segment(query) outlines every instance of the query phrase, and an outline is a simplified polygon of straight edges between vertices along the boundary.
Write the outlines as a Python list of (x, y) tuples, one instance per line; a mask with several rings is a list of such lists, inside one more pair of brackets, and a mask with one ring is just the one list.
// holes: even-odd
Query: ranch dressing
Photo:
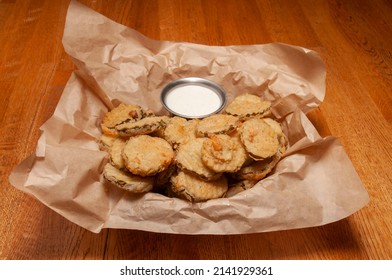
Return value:
[(167, 107), (168, 107), (173, 111), (179, 114), (186, 116), (193, 117), (197, 117), (207, 115), (219, 109), (222, 104), (222, 101), (217, 93), (213, 89), (200, 85), (185, 84), (174, 88), (167, 94), (164, 101)]

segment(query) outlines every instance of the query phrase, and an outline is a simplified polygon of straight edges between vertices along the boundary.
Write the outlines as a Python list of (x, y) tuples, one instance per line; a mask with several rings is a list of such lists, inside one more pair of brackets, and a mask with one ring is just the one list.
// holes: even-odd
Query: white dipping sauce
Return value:
[(184, 85), (173, 88), (166, 96), (164, 101), (167, 107), (168, 107), (173, 111), (184, 116), (195, 117), (207, 115), (219, 109), (222, 103), (218, 93), (211, 89), (200, 85)]

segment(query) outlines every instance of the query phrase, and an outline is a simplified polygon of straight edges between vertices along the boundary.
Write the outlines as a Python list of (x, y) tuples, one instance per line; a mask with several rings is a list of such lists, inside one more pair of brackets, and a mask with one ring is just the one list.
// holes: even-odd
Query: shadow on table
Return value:
[(367, 257), (360, 253), (357, 234), (347, 218), (340, 221), (323, 226), (311, 228), (263, 233), (240, 235), (217, 236), (213, 235), (200, 235), (196, 236), (152, 233), (148, 232), (124, 230), (109, 230), (105, 255), (105, 259), (233, 259), (363, 259)]

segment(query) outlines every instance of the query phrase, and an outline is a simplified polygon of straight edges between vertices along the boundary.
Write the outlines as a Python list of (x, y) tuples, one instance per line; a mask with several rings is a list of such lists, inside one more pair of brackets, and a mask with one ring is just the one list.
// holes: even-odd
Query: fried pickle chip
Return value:
[(234, 174), (233, 174), (236, 179), (245, 180), (257, 181), (262, 179), (266, 177), (273, 169), (279, 161), (281, 158), (281, 153), (279, 152), (277, 153), (271, 157), (260, 161), (256, 161), (253, 163), (240, 169), (239, 171)]
[(166, 127), (167, 123), (169, 119), (167, 116), (149, 116), (139, 120), (131, 122), (126, 122), (115, 126), (115, 129), (121, 137), (129, 137), (137, 135), (142, 135), (149, 134), (162, 128)]
[(172, 191), (178, 196), (186, 199), (193, 202), (200, 202), (205, 201), (211, 199), (219, 198), (224, 196), (228, 188), (227, 181), (226, 177), (222, 176), (222, 177), (216, 180), (210, 181), (206, 181), (197, 176), (188, 173), (181, 170), (179, 173), (171, 178), (172, 187)]
[(240, 135), (241, 140), (250, 156), (256, 160), (261, 160), (272, 156), (277, 153), (279, 146), (278, 136), (272, 127), (266, 123), (263, 119), (253, 118), (244, 122), (241, 128)]
[(239, 140), (235, 137), (231, 137), (225, 134), (217, 135), (213, 134), (208, 138), (204, 141), (202, 148), (202, 160), (205, 165), (212, 170), (217, 173), (224, 172), (235, 172), (240, 169), (247, 159), (247, 155), (246, 151)]
[(191, 139), (196, 138), (195, 129), (197, 124), (199, 120), (195, 119), (189, 120), (179, 117), (175, 116), (171, 118), (164, 131), (164, 138), (174, 147), (172, 148), (177, 148), (178, 146), (187, 142)]
[(144, 116), (144, 111), (140, 106), (131, 104), (127, 104), (121, 103), (120, 105), (105, 114), (104, 118), (101, 124), (102, 131), (105, 135), (114, 136), (118, 136), (118, 131), (114, 128), (118, 125), (123, 123), (132, 122), (142, 119)]
[(239, 118), (235, 116), (231, 115), (221, 114), (216, 114), (207, 117), (201, 120), (198, 124), (196, 128), (196, 132), (197, 136), (202, 137), (206, 137), (211, 134), (228, 134), (235, 130), (238, 126), (239, 122)]
[(170, 144), (164, 139), (147, 135), (140, 135), (129, 138), (123, 149), (122, 155), (126, 168), (133, 174), (145, 177), (154, 175), (168, 168), (174, 160), (174, 152)]
[(112, 165), (119, 169), (124, 169), (125, 167), (124, 161), (122, 155), (123, 148), (125, 147), (126, 141), (125, 139), (120, 138), (116, 138), (113, 142), (113, 143), (109, 151), (110, 161)]
[(263, 118), (262, 120), (268, 124), (276, 133), (278, 135), (284, 135), (283, 132), (283, 131), (280, 124), (276, 121), (270, 118)]
[(151, 191), (153, 188), (154, 181), (153, 177), (143, 177), (137, 176), (128, 172), (118, 169), (109, 163), (104, 166), (103, 174), (104, 178), (116, 186), (132, 193), (143, 193)]
[(270, 114), (271, 102), (267, 101), (263, 101), (260, 97), (250, 94), (246, 93), (236, 97), (225, 109), (226, 113), (232, 115), (240, 117), (241, 119), (250, 117), (258, 115), (265, 116)]
[(263, 119), (276, 133), (278, 137), (279, 145), (280, 145), (279, 150), (280, 153), (284, 153), (287, 147), (287, 138), (284, 133), (280, 124), (276, 121), (270, 118), (263, 118)]
[(195, 138), (190, 140), (186, 143), (180, 146), (179, 147), (176, 156), (176, 162), (180, 169), (186, 170), (195, 174), (199, 176), (205, 180), (213, 180), (219, 177), (222, 173), (217, 173), (210, 169), (203, 163), (202, 158), (202, 150), (203, 144), (208, 138)]
[(115, 136), (111, 136), (103, 134), (102, 134), (98, 142), (100, 151), (104, 151), (109, 152), (111, 147), (113, 144), (113, 142), (118, 138)]

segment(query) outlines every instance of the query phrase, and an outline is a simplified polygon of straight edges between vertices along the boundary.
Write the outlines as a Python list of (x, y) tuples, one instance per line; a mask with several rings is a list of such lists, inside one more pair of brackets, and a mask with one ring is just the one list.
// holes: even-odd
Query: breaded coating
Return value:
[(266, 177), (273, 169), (279, 161), (281, 159), (281, 155), (278, 151), (278, 153), (269, 158), (260, 161), (256, 161), (253, 163), (240, 169), (239, 171), (234, 174), (234, 177), (238, 179), (256, 181), (260, 180)]
[(164, 131), (164, 138), (174, 147), (172, 148), (177, 148), (178, 146), (187, 142), (191, 139), (196, 138), (195, 130), (197, 125), (199, 121), (198, 119), (187, 120), (180, 117), (175, 116), (170, 119)]
[(238, 116), (242, 119), (247, 118), (253, 116), (260, 115), (264, 116), (270, 114), (271, 102), (267, 101), (264, 101), (258, 96), (246, 93), (238, 96), (227, 106), (225, 110), (227, 114)]
[(120, 170), (115, 167), (108, 162), (104, 167), (103, 174), (104, 178), (116, 186), (132, 193), (143, 193), (148, 192), (152, 190), (154, 181), (152, 177), (143, 177), (137, 176), (125, 171)]
[(239, 124), (239, 118), (235, 116), (223, 114), (215, 114), (217, 115), (212, 115), (201, 120), (198, 124), (196, 128), (196, 133), (198, 137), (206, 137), (212, 134), (229, 134), (237, 128)]
[(152, 133), (158, 130), (166, 127), (168, 120), (169, 122), (169, 117), (165, 116), (149, 116), (133, 122), (127, 122), (116, 126), (115, 129), (121, 137), (129, 137), (139, 135), (143, 135)]
[(124, 161), (122, 155), (123, 148), (125, 147), (126, 141), (125, 139), (120, 138), (116, 138), (113, 143), (109, 151), (110, 159), (111, 164), (117, 168), (120, 169), (124, 169), (125, 167)]
[(178, 196), (186, 199), (193, 202), (200, 202), (205, 201), (211, 199), (219, 198), (224, 196), (228, 188), (227, 181), (226, 177), (222, 177), (216, 180), (210, 181), (206, 181), (197, 176), (196, 175), (181, 171), (175, 176), (171, 178), (172, 187), (172, 191)]
[(264, 159), (272, 156), (277, 153), (279, 146), (278, 136), (272, 127), (268, 125), (263, 119), (253, 118), (244, 122), (241, 128), (240, 135), (241, 140), (244, 145), (246, 150), (253, 159), (258, 160)]
[(112, 146), (114, 141), (117, 139), (117, 136), (110, 136), (103, 134), (102, 134), (98, 142), (100, 151), (104, 151), (109, 152), (111, 147)]
[(140, 135), (129, 138), (124, 147), (122, 154), (126, 168), (133, 174), (145, 177), (154, 175), (168, 168), (174, 160), (174, 152), (170, 144), (164, 139), (147, 135)]
[(112, 110), (106, 113), (102, 122), (101, 126), (102, 132), (106, 135), (113, 136), (117, 136), (118, 134), (117, 130), (114, 128), (118, 125), (124, 123), (131, 122), (142, 119), (144, 116), (144, 111), (140, 106), (131, 104), (125, 104), (121, 103), (121, 104)]
[(237, 137), (231, 137), (228, 135), (223, 134), (221, 135), (210, 135), (210, 137), (204, 141), (202, 148), (202, 160), (205, 165), (212, 170), (218, 173), (221, 172), (235, 172), (240, 169), (247, 159), (247, 155), (246, 151), (240, 142)]
[(203, 163), (202, 158), (202, 150), (203, 144), (208, 138), (196, 138), (190, 140), (186, 143), (180, 146), (177, 152), (176, 159), (177, 164), (180, 169), (186, 170), (195, 174), (196, 174), (205, 180), (213, 180), (219, 177), (222, 174), (217, 173), (210, 169)]

